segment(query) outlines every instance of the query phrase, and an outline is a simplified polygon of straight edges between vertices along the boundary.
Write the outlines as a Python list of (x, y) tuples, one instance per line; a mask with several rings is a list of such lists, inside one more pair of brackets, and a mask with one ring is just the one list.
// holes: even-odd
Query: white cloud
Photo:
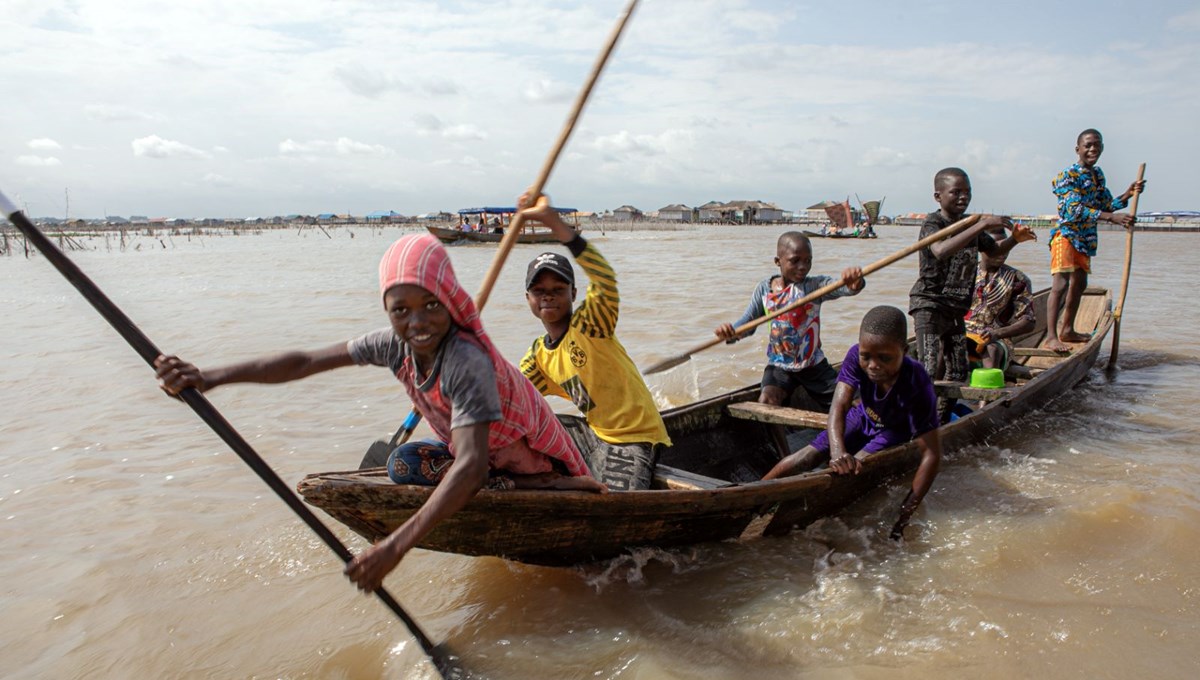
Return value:
[(107, 121), (138, 120), (153, 120), (154, 116), (125, 106), (100, 104), (88, 104), (83, 107), (85, 116), (92, 120)]
[(1166, 23), (1167, 28), (1172, 31), (1189, 32), (1200, 30), (1200, 9), (1196, 9), (1185, 13), (1171, 17)]
[(27, 144), (29, 148), (36, 150), (56, 150), (62, 148), (60, 144), (53, 139), (45, 138), (31, 139)]
[(340, 137), (334, 145), (337, 153), (343, 155), (384, 155), (390, 152), (388, 149), (381, 145), (373, 145), (355, 141), (346, 137)]
[(233, 180), (217, 173), (210, 172), (203, 176), (201, 181), (215, 187), (228, 187), (233, 185)]
[(424, 136), (435, 136), (454, 141), (485, 140), (489, 137), (487, 133), (474, 124), (464, 124), (448, 125), (436, 116), (429, 113), (419, 113), (412, 117), (415, 126), (418, 134)]
[(914, 165), (915, 161), (909, 154), (888, 147), (878, 146), (870, 149), (863, 154), (859, 161), (860, 167), (899, 168)]
[(487, 133), (481, 130), (476, 126), (472, 124), (460, 124), (458, 125), (448, 126), (441, 131), (442, 137), (451, 140), (484, 140), (488, 137)]
[(219, 145), (213, 147), (213, 151), (217, 153), (229, 153), (230, 150), (224, 146)]
[(178, 141), (164, 139), (156, 135), (151, 135), (146, 137), (135, 139), (130, 143), (134, 156), (163, 159), (168, 158), (184, 158), (203, 159), (212, 157), (208, 153)]
[(434, 95), (453, 95), (459, 93), (459, 88), (452, 80), (446, 79), (428, 79), (423, 83), (422, 88), (428, 93)]
[(24, 155), (16, 158), (15, 162), (19, 165), (34, 167), (49, 167), (62, 165), (60, 160), (55, 157), (41, 157), (34, 155)]
[(333, 75), (338, 80), (350, 91), (361, 96), (369, 98), (377, 98), (391, 90), (406, 90), (407, 86), (390, 75), (364, 66), (360, 64), (355, 63), (341, 66), (335, 69)]
[(564, 84), (546, 79), (541, 79), (527, 84), (522, 91), (524, 98), (529, 101), (540, 103), (551, 103), (571, 100), (575, 94), (575, 89)]
[(391, 150), (381, 145), (362, 143), (346, 137), (341, 137), (336, 140), (312, 140), (305, 142), (298, 142), (289, 138), (279, 144), (279, 152), (286, 156), (348, 155), (372, 155), (379, 156), (391, 154)]
[(636, 135), (624, 130), (615, 134), (597, 137), (593, 142), (593, 147), (603, 153), (653, 156), (662, 155), (691, 145), (694, 140), (694, 134), (691, 130), (674, 129), (665, 131), (658, 135)]

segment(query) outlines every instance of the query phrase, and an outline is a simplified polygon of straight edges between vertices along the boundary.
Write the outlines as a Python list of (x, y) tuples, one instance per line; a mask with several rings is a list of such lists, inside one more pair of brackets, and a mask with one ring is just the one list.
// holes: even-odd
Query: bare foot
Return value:
[(587, 491), (604, 494), (609, 492), (608, 487), (601, 482), (589, 476), (577, 476), (573, 477), (561, 477), (552, 488), (561, 489)]
[(1068, 343), (1085, 343), (1089, 341), (1090, 337), (1078, 333), (1074, 331), (1069, 331), (1060, 335), (1060, 341)]
[(608, 488), (604, 484), (589, 476), (581, 476), (571, 477), (552, 472), (532, 475), (514, 475), (512, 478), (515, 483), (516, 488), (527, 489), (545, 489), (589, 491), (599, 493), (608, 493)]
[(1070, 348), (1057, 338), (1051, 338), (1046, 341), (1045, 348), (1057, 352), (1066, 352), (1070, 351)]

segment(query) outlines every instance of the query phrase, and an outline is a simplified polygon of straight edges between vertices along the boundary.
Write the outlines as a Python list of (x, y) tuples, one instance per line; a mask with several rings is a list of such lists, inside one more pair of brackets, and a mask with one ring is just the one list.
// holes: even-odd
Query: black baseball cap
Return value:
[(526, 278), (526, 291), (530, 288), (540, 272), (548, 270), (559, 276), (574, 288), (575, 282), (574, 271), (570, 261), (565, 256), (555, 253), (547, 252), (539, 255), (529, 263)]

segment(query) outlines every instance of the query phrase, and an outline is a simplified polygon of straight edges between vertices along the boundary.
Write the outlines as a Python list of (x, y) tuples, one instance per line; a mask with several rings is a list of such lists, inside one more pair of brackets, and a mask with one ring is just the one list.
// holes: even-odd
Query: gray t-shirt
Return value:
[[(452, 327), (439, 350), (433, 366), (426, 380), (417, 386), (422, 392), (429, 392), (440, 381), (441, 393), (451, 405), (451, 429), (501, 420), (502, 414), (494, 366), (490, 357), (483, 349), (473, 343), (460, 338), (458, 328)], [(388, 368), (393, 374), (397, 373), (405, 358), (410, 355), (409, 349), (389, 327), (374, 331), (348, 342), (347, 349), (353, 361), (359, 365), (374, 365)]]

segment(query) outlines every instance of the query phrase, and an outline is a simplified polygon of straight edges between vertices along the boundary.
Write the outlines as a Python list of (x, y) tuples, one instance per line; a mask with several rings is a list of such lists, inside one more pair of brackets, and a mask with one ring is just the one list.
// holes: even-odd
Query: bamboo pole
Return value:
[(1135, 219), (1135, 223), (1127, 227), (1125, 259), (1119, 299), (1113, 313), (1114, 327), (1108, 368), (1115, 367), (1118, 354), (1122, 313), (1131, 273), (1134, 230), (1136, 225), (1136, 220), (1138, 201), (1141, 192), (1138, 188), (1143, 180), (1146, 167), (1146, 163), (1141, 163), (1138, 170), (1134, 193), (1130, 205), (1130, 211)]

